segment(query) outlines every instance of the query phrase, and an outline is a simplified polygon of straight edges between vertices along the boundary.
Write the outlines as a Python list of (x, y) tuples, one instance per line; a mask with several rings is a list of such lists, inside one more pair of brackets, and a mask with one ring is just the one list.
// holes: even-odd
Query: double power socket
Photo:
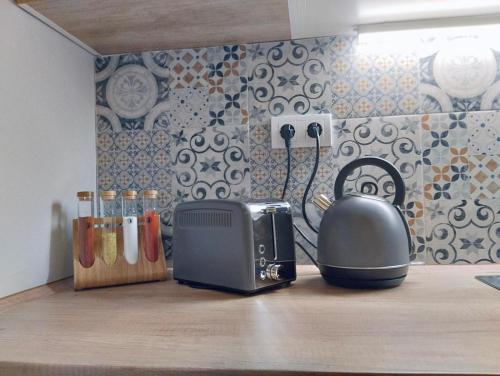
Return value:
[(286, 148), (285, 144), (285, 140), (281, 137), (280, 132), (282, 126), (288, 124), (292, 125), (295, 131), (295, 135), (291, 140), (291, 148), (312, 147), (316, 147), (316, 140), (307, 134), (307, 129), (310, 123), (318, 123), (321, 127), (320, 142), (320, 146), (332, 146), (332, 119), (331, 114), (311, 114), (309, 115), (289, 115), (274, 117), (271, 120), (271, 147), (274, 149)]

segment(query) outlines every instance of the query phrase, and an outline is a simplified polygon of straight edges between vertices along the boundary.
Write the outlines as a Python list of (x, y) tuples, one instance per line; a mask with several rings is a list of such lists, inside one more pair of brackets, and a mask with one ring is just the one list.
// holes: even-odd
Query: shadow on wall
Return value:
[(63, 278), (72, 274), (72, 262), (71, 239), (70, 233), (71, 225), (66, 214), (63, 209), (62, 205), (58, 202), (53, 202), (51, 209), (51, 226), (49, 270), (47, 282), (51, 282)]

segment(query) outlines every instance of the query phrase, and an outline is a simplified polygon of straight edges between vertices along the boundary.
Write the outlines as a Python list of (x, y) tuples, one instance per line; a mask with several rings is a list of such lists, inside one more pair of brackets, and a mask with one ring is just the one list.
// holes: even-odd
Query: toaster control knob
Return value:
[(268, 266), (266, 270), (267, 279), (278, 280), (283, 279), (281, 278), (281, 274), (283, 267), (283, 266), (279, 264), (272, 264)]

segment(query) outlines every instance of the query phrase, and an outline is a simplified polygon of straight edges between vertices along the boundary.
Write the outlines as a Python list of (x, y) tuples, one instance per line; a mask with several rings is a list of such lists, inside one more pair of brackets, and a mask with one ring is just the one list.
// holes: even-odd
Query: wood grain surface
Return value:
[(74, 292), (65, 280), (63, 288), (52, 294), (23, 302), (20, 297), (0, 313), (0, 375), (187, 375), (210, 374), (214, 375), (299, 374), (467, 374), (500, 374), (500, 292), (474, 279), (477, 274), (500, 274), (500, 265), (488, 266), (413, 266), (405, 282), (398, 288), (378, 291), (350, 290), (327, 286), (313, 267), (300, 267), (298, 280), (291, 287), (249, 297), (208, 290), (193, 289), (170, 281)]
[(57, 281), (44, 285), (40, 286), (18, 293), (0, 299), (0, 313), (5, 310), (12, 306), (32, 300), (34, 300), (52, 295), (58, 292), (63, 292), (72, 287), (73, 285), (72, 278), (67, 278), (62, 280)]
[(291, 39), (291, 34), (287, 0), (16, 0), (18, 4), (27, 5), (51, 21), (101, 54), (111, 54), (144, 51), (198, 47)]
[[(98, 226), (103, 224), (103, 218), (93, 218), (94, 227), (94, 239), (93, 249), (95, 253), (95, 260), (93, 265), (88, 268), (84, 268), (79, 261), (78, 222), (77, 218), (73, 220), (73, 254), (74, 286), (76, 290), (90, 288), (135, 283), (149, 281), (167, 280), (167, 267), (165, 257), (158, 257), (157, 262), (151, 262), (145, 257), (144, 231), (144, 216), (138, 216), (138, 244), (139, 256), (136, 264), (129, 264), (124, 257), (122, 217), (116, 217), (116, 233), (117, 255), (115, 263), (111, 266), (105, 264), (102, 253), (103, 246), (101, 233), (102, 229)], [(161, 238), (160, 230), (158, 227), (158, 238), (159, 254), (164, 256), (164, 250)]]

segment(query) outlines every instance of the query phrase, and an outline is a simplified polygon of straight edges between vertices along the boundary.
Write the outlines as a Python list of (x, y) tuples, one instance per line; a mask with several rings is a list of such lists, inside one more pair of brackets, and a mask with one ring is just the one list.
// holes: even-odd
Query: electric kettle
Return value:
[[(353, 288), (385, 288), (399, 286), (407, 275), (410, 261), (411, 239), (408, 225), (400, 208), (404, 201), (405, 189), (403, 180), (397, 169), (390, 163), (383, 159), (375, 157), (364, 157), (356, 160), (346, 165), (339, 173), (334, 186), (335, 201), (326, 210), (321, 221), (318, 238), (318, 262), (320, 271), (324, 279), (331, 284)], [(377, 196), (359, 193), (344, 193), (344, 184), (348, 176), (357, 168), (368, 165), (380, 167), (390, 175), (395, 184), (395, 196), (392, 204)], [(361, 188), (362, 193), (367, 186), (376, 184), (365, 182)]]

